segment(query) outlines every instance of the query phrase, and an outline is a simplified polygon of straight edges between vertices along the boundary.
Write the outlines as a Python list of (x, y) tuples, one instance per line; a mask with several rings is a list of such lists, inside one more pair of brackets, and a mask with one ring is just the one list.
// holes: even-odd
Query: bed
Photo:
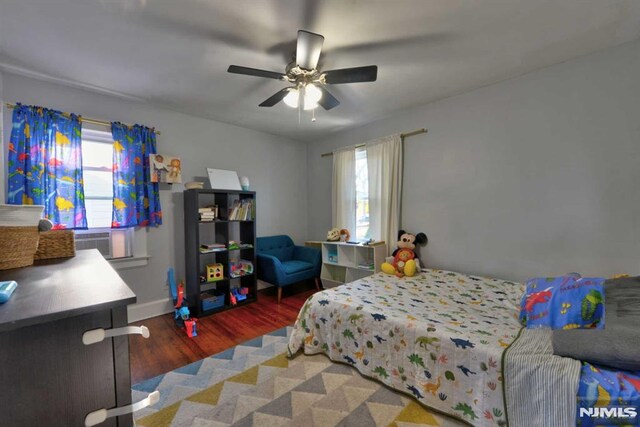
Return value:
[(378, 380), (394, 389), (410, 394), (424, 405), (476, 426), (506, 425), (506, 410), (503, 390), (502, 357), (505, 350), (517, 337), (521, 328), (518, 318), (520, 300), (525, 286), (514, 282), (471, 276), (449, 271), (428, 270), (410, 278), (399, 278), (381, 273), (332, 289), (314, 294), (304, 305), (297, 319), (289, 345), (290, 357), (301, 351), (307, 354), (325, 353), (333, 361), (351, 364), (364, 375)]

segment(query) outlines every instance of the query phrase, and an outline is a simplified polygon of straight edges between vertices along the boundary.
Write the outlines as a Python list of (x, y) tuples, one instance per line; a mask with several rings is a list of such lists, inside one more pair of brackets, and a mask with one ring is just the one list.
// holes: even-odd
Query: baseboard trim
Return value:
[(168, 297), (163, 299), (128, 306), (128, 320), (130, 323), (169, 313), (173, 310), (172, 300)]

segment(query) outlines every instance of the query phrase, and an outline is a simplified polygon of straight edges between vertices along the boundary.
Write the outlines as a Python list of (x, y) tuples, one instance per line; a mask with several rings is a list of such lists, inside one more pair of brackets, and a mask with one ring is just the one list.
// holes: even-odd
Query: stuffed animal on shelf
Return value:
[(350, 238), (350, 234), (348, 230), (347, 229), (343, 229), (334, 228), (330, 230), (329, 230), (327, 234), (327, 241), (340, 241), (345, 242), (349, 240)]
[(326, 240), (329, 241), (339, 241), (340, 239), (340, 230), (337, 228), (333, 228), (327, 232), (327, 236)]
[(428, 241), (427, 237), (424, 233), (412, 234), (400, 229), (398, 236), (397, 248), (393, 253), (393, 263), (386, 262), (382, 264), (381, 268), (384, 273), (396, 275), (398, 277), (402, 277), (406, 276), (411, 277), (417, 272), (416, 255), (414, 251), (416, 245), (424, 245)]

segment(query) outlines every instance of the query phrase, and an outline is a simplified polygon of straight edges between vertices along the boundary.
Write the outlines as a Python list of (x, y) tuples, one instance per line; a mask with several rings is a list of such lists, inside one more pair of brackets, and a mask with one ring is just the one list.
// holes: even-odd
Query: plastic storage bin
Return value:
[(205, 311), (216, 309), (222, 307), (224, 304), (225, 297), (223, 293), (215, 290), (202, 295), (204, 296), (201, 299), (202, 306), (202, 310)]

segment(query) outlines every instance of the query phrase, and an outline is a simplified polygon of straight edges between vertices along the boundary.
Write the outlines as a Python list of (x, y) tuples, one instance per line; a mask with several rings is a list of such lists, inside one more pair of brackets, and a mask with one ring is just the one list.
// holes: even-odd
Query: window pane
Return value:
[(85, 198), (100, 197), (106, 197), (113, 198), (113, 184), (112, 172), (84, 170), (83, 173), (84, 184)]
[(355, 237), (357, 241), (362, 241), (371, 238), (369, 231), (369, 218), (368, 175), (366, 149), (362, 148), (356, 150), (356, 235)]
[(83, 162), (83, 174), (86, 209), (88, 228), (111, 228), (113, 190), (112, 183), (113, 144), (111, 134), (107, 132), (88, 130), (83, 130), (82, 150)]
[(99, 167), (111, 170), (113, 162), (113, 144), (83, 140), (82, 143), (83, 167)]
[(112, 200), (85, 199), (85, 206), (87, 217), (88, 228), (110, 228), (112, 221)]

